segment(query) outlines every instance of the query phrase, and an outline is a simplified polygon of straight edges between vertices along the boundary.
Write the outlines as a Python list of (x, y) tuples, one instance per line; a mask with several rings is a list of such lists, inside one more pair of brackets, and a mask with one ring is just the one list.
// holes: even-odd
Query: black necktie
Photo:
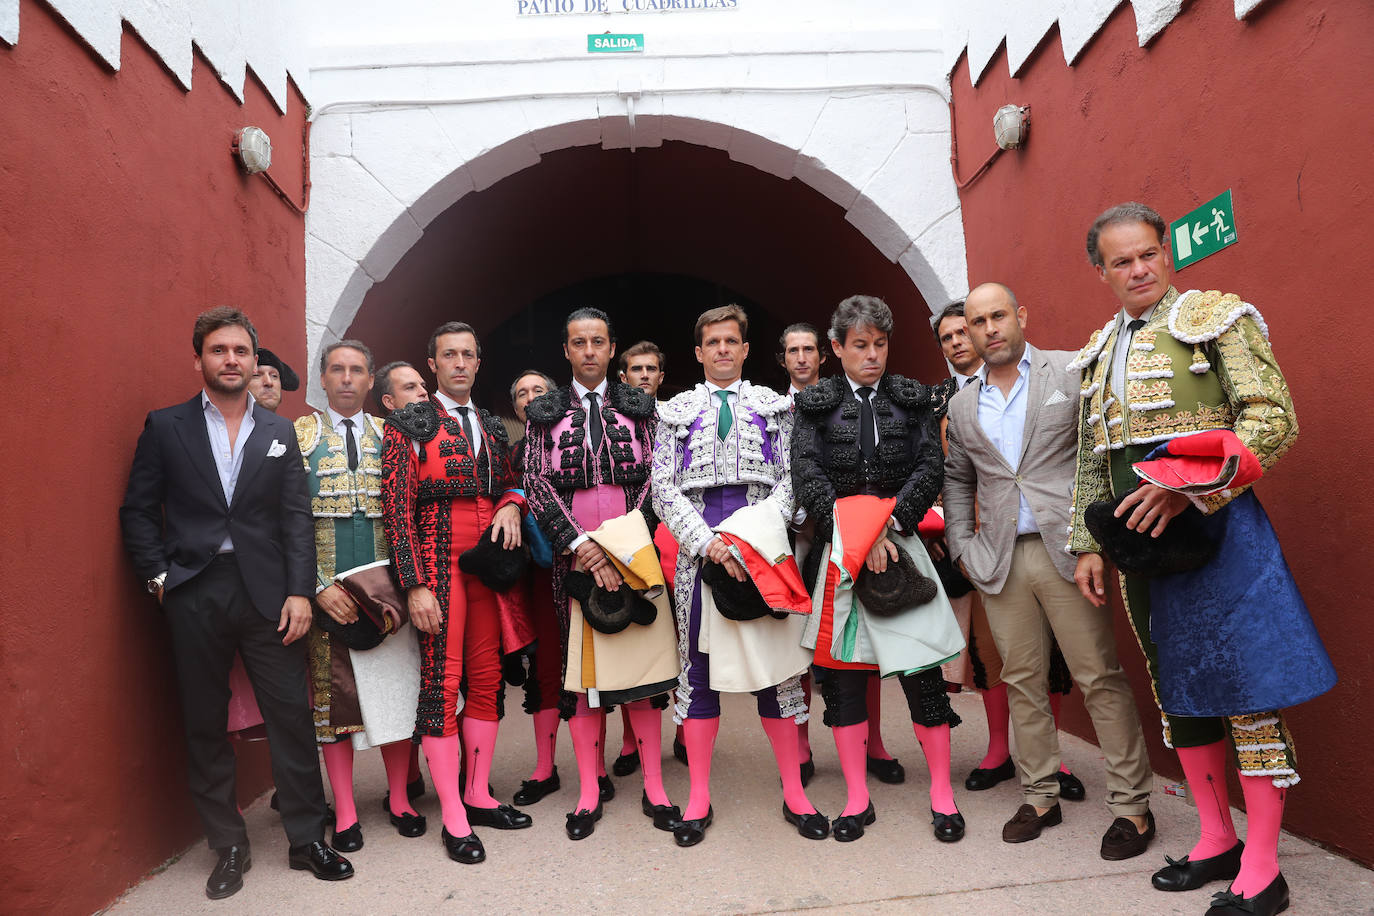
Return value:
[(1133, 338), (1134, 333), (1145, 325), (1146, 321), (1143, 319), (1133, 319), (1127, 325), (1129, 333), (1128, 345)]
[(461, 416), (461, 423), (465, 435), (474, 453), (476, 452), (475, 442), (469, 416), (469, 407), (465, 406), (458, 406), (458, 410)]
[(357, 442), (353, 430), (355, 422), (350, 419), (345, 419), (342, 421), (346, 429), (346, 444), (348, 464), (350, 471), (357, 471), (359, 460)]
[(873, 410), (869, 399), (875, 390), (870, 387), (864, 386), (857, 389), (861, 406), (860, 413), (860, 449), (864, 459), (872, 458), (876, 451), (876, 435)]
[(587, 396), (590, 404), (588, 411), (589, 415), (589, 429), (591, 448), (592, 452), (599, 452), (604, 432), (603, 421), (598, 404), (598, 395), (594, 392), (589, 392)]

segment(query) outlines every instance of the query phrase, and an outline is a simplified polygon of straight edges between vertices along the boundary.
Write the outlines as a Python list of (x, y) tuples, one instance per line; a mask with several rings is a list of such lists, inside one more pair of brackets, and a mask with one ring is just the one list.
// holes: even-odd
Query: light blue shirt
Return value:
[[(1023, 448), (1030, 371), (1033, 349), (1028, 342), (1017, 366), (1019, 375), (1007, 398), (998, 387), (987, 382), (988, 367), (984, 363), (977, 374), (982, 383), (979, 393), (978, 412), (979, 421), (985, 433), (1013, 471), (1017, 471)], [(1021, 492), (1017, 523), (1017, 536), (1040, 531), (1025, 495)]]
[[(244, 447), (255, 426), (253, 415), (255, 401), (250, 392), (246, 411), (235, 439), (231, 444), (226, 419), (209, 398), (207, 393), (202, 391), (202, 402), (210, 445), (226, 503), (232, 504), (235, 488), (243, 463)], [(234, 549), (231, 537), (227, 534), (219, 549), (219, 553), (230, 552)]]

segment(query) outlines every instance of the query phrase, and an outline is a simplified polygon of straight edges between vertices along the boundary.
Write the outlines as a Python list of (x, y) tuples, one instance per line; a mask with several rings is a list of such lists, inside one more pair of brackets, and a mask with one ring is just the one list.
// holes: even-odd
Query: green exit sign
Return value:
[(1236, 243), (1237, 238), (1231, 189), (1222, 194), (1169, 225), (1175, 269), (1181, 269)]
[(616, 34), (606, 33), (587, 36), (587, 53), (624, 53), (643, 52), (645, 43), (643, 34)]

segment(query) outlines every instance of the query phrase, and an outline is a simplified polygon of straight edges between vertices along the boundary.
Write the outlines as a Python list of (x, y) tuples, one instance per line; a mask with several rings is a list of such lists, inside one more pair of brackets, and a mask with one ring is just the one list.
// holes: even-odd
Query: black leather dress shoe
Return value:
[(628, 776), (636, 772), (640, 766), (640, 760), (638, 751), (637, 750), (627, 754), (619, 755), (612, 765), (612, 773), (616, 776), (623, 777)]
[(934, 836), (938, 841), (950, 843), (957, 842), (963, 838), (965, 833), (965, 821), (961, 813), (944, 814), (931, 809)]
[(684, 744), (675, 738), (673, 746), (673, 754), (675, 758), (684, 765), (688, 764), (687, 750)]
[(479, 838), (473, 833), (463, 837), (454, 837), (444, 827), (441, 832), (443, 843), (449, 858), (462, 864), (476, 864), (485, 860), (485, 850)]
[(1059, 785), (1059, 796), (1060, 800), (1077, 802), (1085, 800), (1086, 796), (1085, 788), (1080, 780), (1074, 774), (1060, 771), (1056, 774)]
[(1129, 819), (1122, 817), (1116, 818), (1104, 835), (1101, 844), (1101, 858), (1110, 861), (1124, 860), (1144, 853), (1156, 832), (1156, 827), (1152, 812), (1147, 811), (1145, 816), (1147, 824), (1145, 831), (1140, 832)]
[(782, 810), (784, 819), (789, 823), (796, 826), (798, 834), (806, 839), (822, 840), (830, 834), (830, 823), (826, 816), (818, 812), (799, 814), (792, 812), (784, 800)]
[(322, 841), (318, 841), (302, 846), (289, 847), (288, 862), (290, 868), (296, 870), (310, 870), (317, 879), (329, 881), (341, 880), (353, 877), (354, 869), (350, 862)]
[(427, 821), (424, 816), (407, 812), (400, 815), (392, 814), (388, 808), (388, 815), (391, 823), (400, 836), (412, 838), (423, 836), (427, 830)]
[(252, 867), (250, 847), (246, 843), (231, 846), (218, 850), (219, 859), (207, 882), (205, 891), (208, 899), (223, 899), (236, 893), (243, 887), (243, 875)]
[(805, 762), (800, 763), (800, 772), (802, 787), (806, 787), (814, 776), (816, 771), (814, 761), (814, 757), (810, 757)]
[(332, 846), (336, 851), (350, 853), (360, 850), (364, 844), (360, 823), (356, 821), (352, 826), (342, 831), (336, 829), (333, 836)]
[(481, 826), (504, 830), (517, 830), (532, 827), (532, 819), (528, 814), (509, 805), (501, 804), (495, 807), (478, 807), (465, 805), (468, 820), (471, 826)]
[(523, 780), (519, 789), (514, 793), (513, 800), (514, 804), (522, 806), (536, 803), (561, 788), (561, 784), (556, 765), (551, 775), (544, 780)]
[(1152, 884), (1156, 889), (1164, 891), (1186, 891), (1195, 889), (1213, 881), (1234, 879), (1239, 872), (1241, 855), (1244, 848), (1243, 842), (1237, 841), (1236, 845), (1226, 852), (1204, 859), (1193, 861), (1186, 855), (1178, 861), (1166, 856), (1167, 865), (1152, 875)]
[(653, 805), (644, 792), (641, 799), (641, 810), (646, 817), (652, 818), (654, 826), (658, 829), (671, 832), (681, 820), (681, 809), (675, 805)]
[(877, 777), (879, 781), (888, 784), (902, 784), (906, 778), (904, 769), (897, 759), (887, 759), (868, 756), (867, 761), (867, 771)]
[(599, 800), (602, 802), (610, 801), (615, 797), (616, 791), (615, 785), (608, 775), (603, 775), (598, 778)]
[(1253, 916), (1275, 916), (1290, 907), (1289, 889), (1281, 872), (1264, 890), (1252, 897), (1244, 897), (1227, 890), (1214, 895), (1212, 904), (1206, 912), (1206, 916), (1235, 916), (1239, 913), (1253, 914)]
[(990, 789), (998, 784), (1015, 776), (1015, 766), (1009, 757), (1003, 764), (993, 768), (974, 768), (965, 781), (965, 788), (971, 791), (978, 791)]
[(704, 818), (681, 820), (673, 830), (674, 840), (679, 847), (689, 847), (699, 844), (704, 838), (706, 830), (710, 827), (713, 821), (713, 807), (708, 806), (708, 812)]
[(567, 815), (566, 831), (569, 838), (575, 841), (584, 839), (592, 835), (595, 830), (595, 823), (601, 819), (603, 812), (603, 805), (599, 801), (596, 808), (591, 811), (580, 809)]
[(832, 833), (837, 841), (846, 842), (857, 840), (863, 836), (865, 827), (872, 824), (876, 821), (876, 813), (871, 800), (865, 811), (854, 815), (842, 815), (834, 819), (832, 823)]

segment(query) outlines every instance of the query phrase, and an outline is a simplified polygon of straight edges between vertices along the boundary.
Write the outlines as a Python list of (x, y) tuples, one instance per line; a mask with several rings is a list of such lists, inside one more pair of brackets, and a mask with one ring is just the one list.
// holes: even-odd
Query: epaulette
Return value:
[(1249, 315), (1254, 319), (1264, 337), (1268, 340), (1268, 328), (1259, 311), (1252, 305), (1241, 300), (1237, 295), (1216, 290), (1204, 291), (1191, 290), (1178, 297), (1169, 314), (1168, 321), (1169, 334), (1185, 344), (1197, 344), (1214, 340), (1234, 325), (1242, 316)]
[(753, 385), (745, 381), (741, 387), (741, 401), (757, 414), (763, 416), (773, 416), (788, 412), (791, 408), (791, 402), (787, 396), (779, 394), (771, 388)]
[(440, 427), (439, 416), (434, 403), (429, 400), (415, 402), (393, 411), (386, 419), (386, 423), (396, 428), (408, 437), (420, 442), (427, 442), (436, 437)]
[(608, 399), (615, 410), (624, 415), (641, 420), (653, 417), (656, 409), (656, 400), (640, 388), (617, 381), (610, 381), (608, 388)]
[(1102, 328), (1094, 331), (1089, 341), (1079, 352), (1075, 359), (1066, 366), (1068, 370), (1082, 370), (1093, 364), (1099, 356), (1116, 321), (1115, 316)]
[(479, 414), (489, 436), (496, 441), (504, 445), (509, 444), (509, 433), (504, 422), (498, 417), (486, 410), (479, 408)]
[(566, 386), (559, 386), (531, 401), (526, 407), (526, 418), (532, 424), (548, 427), (559, 421), (568, 412), (571, 402), (570, 388)]
[(701, 391), (695, 387), (680, 393), (658, 406), (658, 416), (660, 424), (685, 427), (693, 421), (705, 405), (701, 398)]
[(888, 394), (896, 404), (908, 409), (926, 406), (931, 406), (931, 391), (929, 387), (918, 381), (895, 374), (885, 374), (881, 382), (882, 386), (886, 388)]
[(796, 408), (806, 414), (825, 414), (839, 406), (843, 398), (843, 390), (847, 385), (842, 376), (834, 376), (824, 379), (809, 387), (798, 392), (795, 397)]
[(309, 455), (318, 444), (322, 433), (322, 418), (320, 413), (316, 412), (302, 416), (296, 419), (293, 424), (301, 455)]
[(379, 439), (384, 437), (384, 419), (370, 414), (364, 414), (366, 422), (370, 423), (375, 434)]

